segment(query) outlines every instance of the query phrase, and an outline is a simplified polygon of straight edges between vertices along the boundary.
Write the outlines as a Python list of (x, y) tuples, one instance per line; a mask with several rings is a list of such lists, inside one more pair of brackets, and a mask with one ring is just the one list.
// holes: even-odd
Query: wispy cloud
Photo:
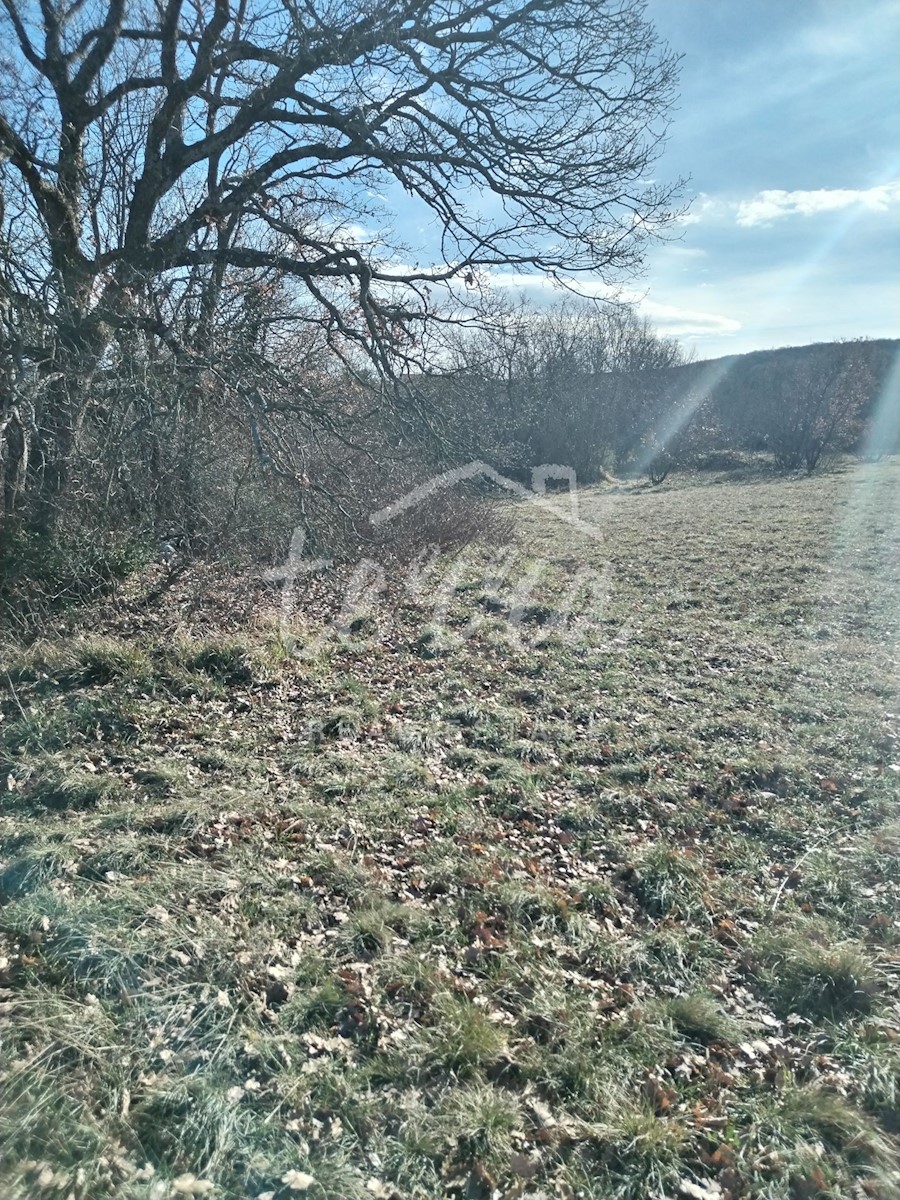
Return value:
[(556, 302), (568, 292), (590, 299), (605, 301), (615, 300), (633, 305), (639, 314), (648, 318), (656, 329), (665, 336), (692, 339), (709, 335), (729, 336), (741, 330), (743, 326), (739, 320), (724, 314), (667, 304), (651, 299), (643, 292), (627, 287), (614, 288), (599, 280), (588, 278), (570, 279), (564, 280), (564, 291), (560, 284), (547, 276), (495, 271), (490, 274), (490, 281), (493, 287), (511, 289), (528, 294), (530, 300), (539, 307)]
[(900, 179), (865, 189), (833, 188), (788, 191), (776, 189), (761, 191), (749, 200), (739, 202), (736, 207), (738, 225), (748, 227), (770, 224), (774, 221), (793, 216), (812, 216), (858, 207), (871, 211), (882, 212), (900, 204)]
[(656, 329), (661, 333), (670, 337), (682, 337), (690, 339), (713, 334), (726, 335), (736, 333), (742, 329), (741, 322), (726, 315), (678, 307), (644, 299), (638, 306), (639, 311), (648, 317)]
[(675, 218), (675, 225), (688, 226), (699, 224), (707, 216), (714, 213), (719, 206), (717, 199), (703, 191), (699, 191), (691, 200), (689, 209)]
[(697, 260), (708, 257), (708, 251), (700, 247), (692, 246), (677, 245), (667, 245), (664, 249), (665, 254), (671, 259), (676, 261)]
[(623, 288), (590, 276), (570, 277), (554, 277), (548, 274), (515, 272), (493, 269), (484, 273), (483, 280), (489, 287), (517, 291), (527, 296), (530, 301), (537, 304), (554, 303), (570, 294), (593, 300), (626, 300), (630, 302), (637, 294)]

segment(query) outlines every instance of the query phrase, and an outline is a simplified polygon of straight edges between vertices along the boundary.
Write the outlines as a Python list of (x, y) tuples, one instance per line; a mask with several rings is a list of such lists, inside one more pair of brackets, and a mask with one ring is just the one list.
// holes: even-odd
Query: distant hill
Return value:
[(476, 458), (490, 463), (503, 473), (528, 472), (534, 463), (566, 463), (587, 483), (610, 473), (640, 474), (671, 464), (694, 466), (748, 453), (765, 455), (778, 470), (814, 470), (846, 452), (869, 458), (900, 451), (900, 338), (823, 343), (758, 351), (677, 365), (643, 365), (660, 361), (658, 342), (641, 327), (628, 329), (635, 351), (632, 368), (613, 368), (606, 327), (573, 333), (563, 324), (547, 331), (536, 325), (533, 344), (513, 347), (519, 357), (479, 361), (474, 368), (421, 378), (417, 384), (435, 412), (440, 412), (446, 434), (459, 462)]
[(740, 378), (745, 372), (763, 370), (782, 371), (785, 366), (810, 363), (823, 356), (838, 353), (863, 357), (877, 380), (883, 381), (893, 362), (900, 357), (900, 338), (892, 339), (884, 338), (810, 344), (755, 351), (686, 363), (669, 369), (674, 373), (698, 380), (705, 375), (723, 379), (733, 374)]
[(849, 450), (871, 428), (877, 405), (877, 430), (882, 452), (900, 452), (900, 339), (874, 339), (814, 344), (757, 351), (679, 365), (657, 372), (659, 387), (697, 413), (701, 422), (715, 427), (723, 444), (748, 446), (758, 439), (762, 430), (773, 427), (773, 415), (780, 408), (795, 414), (806, 405), (834, 408), (834, 400), (851, 393), (856, 420), (844, 422), (836, 434), (836, 443)]

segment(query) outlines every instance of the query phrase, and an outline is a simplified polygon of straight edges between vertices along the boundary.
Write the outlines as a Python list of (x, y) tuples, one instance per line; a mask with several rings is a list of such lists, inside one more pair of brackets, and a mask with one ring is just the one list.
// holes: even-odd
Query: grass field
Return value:
[[(289, 634), (263, 614), (213, 628), (181, 583), (158, 608), (96, 612), (92, 633), (3, 648), (0, 771), (1, 1194), (11, 1200), (52, 1197), (386, 1198), (851, 1198), (900, 1196), (900, 865), (900, 461), (810, 479), (676, 480), (659, 489), (608, 489), (583, 495), (580, 515), (603, 533), (599, 542), (537, 507), (514, 506), (517, 576), (542, 565), (527, 603), (491, 579), (488, 554), (469, 552), (444, 579), (439, 623), (428, 598), (439, 568), (393, 579), (390, 604), (355, 621), (351, 638), (313, 640), (324, 601), (311, 589)], [(593, 566), (606, 602), (577, 637), (558, 624), (568, 583)]]

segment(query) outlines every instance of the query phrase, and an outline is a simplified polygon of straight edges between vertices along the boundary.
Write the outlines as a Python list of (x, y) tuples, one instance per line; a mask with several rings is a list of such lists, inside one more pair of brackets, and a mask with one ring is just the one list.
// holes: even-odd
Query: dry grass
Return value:
[[(900, 905), (896, 810), (900, 760), (898, 605), (900, 586), (899, 462), (808, 480), (669, 480), (661, 487), (588, 492), (580, 512), (604, 531), (600, 543), (534, 509), (515, 508), (517, 572), (545, 563), (531, 597), (517, 597), (487, 558), (464, 551), (436, 638), (426, 578), (417, 595), (398, 577), (391, 617), (297, 659), (316, 623), (312, 598), (295, 630), (215, 633), (150, 612), (137, 632), (98, 616), (104, 635), (5, 647), (0, 735), (3, 805), (0, 821), (0, 994), (7, 1031), (0, 1047), (2, 1195), (152, 1200), (189, 1195), (287, 1200), (303, 1182), (313, 1197), (640, 1197), (678, 1194), (680, 1183), (717, 1183), (724, 1198), (897, 1196)], [(558, 619), (578, 570), (605, 568), (606, 609), (574, 644)]]

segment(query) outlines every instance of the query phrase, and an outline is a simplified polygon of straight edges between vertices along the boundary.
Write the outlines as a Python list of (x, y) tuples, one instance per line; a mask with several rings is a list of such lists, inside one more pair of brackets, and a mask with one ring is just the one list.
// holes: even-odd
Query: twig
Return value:
[(32, 726), (32, 722), (22, 706), (15, 688), (8, 671), (4, 671), (10, 692), (23, 719), (27, 725)]
[(771, 912), (775, 911), (783, 893), (791, 877), (805, 859), (823, 844), (827, 840), (824, 836), (808, 848), (800, 858), (796, 861), (791, 869), (785, 876), (777, 892), (773, 902)]

